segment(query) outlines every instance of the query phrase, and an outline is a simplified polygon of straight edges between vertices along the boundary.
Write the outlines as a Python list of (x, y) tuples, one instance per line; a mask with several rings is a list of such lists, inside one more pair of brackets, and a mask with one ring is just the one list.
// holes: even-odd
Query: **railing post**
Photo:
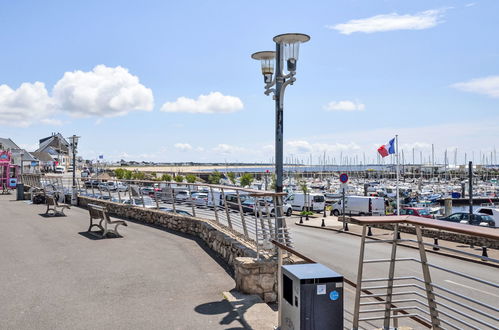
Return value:
[[(269, 209), (269, 205), (267, 199), (265, 199), (265, 203), (266, 217), (267, 219), (269, 236), (277, 240), (277, 238), (273, 235), (272, 226), (271, 213)], [(274, 214), (275, 212), (275, 205), (274, 207)], [(262, 220), (263, 222), (263, 219)]]
[(230, 229), (233, 229), (232, 224), (230, 217), (230, 213), (228, 209), (227, 201), (226, 200), (223, 188), (221, 188), (221, 192), (224, 206), (226, 214), (228, 225)]
[(212, 203), (214, 211), (216, 221), (219, 222), (218, 213), (218, 209), (217, 211), (218, 206), (215, 202), (215, 198), (213, 190), (213, 189), (210, 185), (210, 190)]
[(189, 193), (189, 200), (191, 205), (191, 209), (194, 217), (196, 217), (195, 208), (193, 203), (192, 196), (191, 185), (189, 184), (187, 184)]
[(143, 206), (144, 209), (145, 207), (145, 203), (142, 188), (141, 190), (142, 186), (142, 182), (139, 182), (139, 194), (141, 198)]
[[(260, 217), (261, 215), (261, 210), (258, 210), (256, 206), (256, 204), (254, 209), (255, 223), (255, 238), (257, 253), (257, 258), (258, 262), (260, 260), (259, 249), (259, 245), (258, 228), (258, 212), (260, 212)], [(262, 235), (265, 237), (265, 234)]]
[(97, 187), (98, 187), (99, 193), (100, 198), (102, 198), (102, 192), (101, 188), (102, 180), (100, 180)]
[(110, 200), (111, 201), (112, 200), (111, 191), (109, 185), (107, 185), (107, 189)]
[(278, 310), (278, 329), (282, 329), (282, 270), (283, 258), (282, 249), (278, 247), (277, 248), (277, 280), (278, 288), (277, 292)]
[[(258, 213), (255, 213), (255, 217), (256, 216), (259, 218), (261, 227), (262, 235), (262, 239), (265, 240), (267, 239), (267, 233), (265, 227), (265, 223), (261, 205), (258, 203), (257, 202)], [(264, 200), (265, 205), (267, 205), (267, 203), (265, 199)], [(266, 212), (268, 212), (268, 208), (267, 207)]]
[(130, 204), (131, 206), (132, 200), (132, 194), (131, 185), (131, 181), (129, 181), (131, 180), (127, 181), (128, 187), (129, 198)]
[(397, 245), (399, 224), (394, 224), (394, 230), (392, 243), (392, 247), (390, 259), (389, 273), (388, 276), (387, 289), (385, 309), (384, 318), (384, 324), (383, 328), (388, 330), (390, 328), (390, 324), (392, 301), (393, 285), (394, 279), (396, 259)]
[[(248, 238), (248, 233), (243, 210), (240, 198), (239, 190), (236, 190), (236, 193), (238, 205), (242, 223), (243, 231), (246, 238)], [(256, 204), (255, 202), (255, 206), (256, 208)]]
[(360, 303), (361, 287), (362, 283), (364, 254), (365, 250), (366, 230), (366, 225), (363, 225), (361, 242), (360, 247), (359, 259), (357, 277), (357, 283), (355, 296), (354, 307), (353, 319), (352, 328), (354, 330), (359, 330)]
[(176, 204), (175, 206), (176, 197), (175, 192), (173, 188), (170, 183), (169, 185), (172, 199), (172, 208), (175, 213), (176, 211)]
[(433, 291), (433, 287), (431, 277), (427, 260), (425, 248), (423, 243), (421, 227), (419, 225), (415, 225), (417, 237), (421, 263), (423, 275), (427, 297), (431, 321), (433, 329), (441, 329), (440, 324), (439, 315), (435, 298)]
[(122, 202), (120, 191), (119, 185), (117, 179), (116, 181), (117, 191), (118, 195), (118, 199), (119, 203), (123, 203)]

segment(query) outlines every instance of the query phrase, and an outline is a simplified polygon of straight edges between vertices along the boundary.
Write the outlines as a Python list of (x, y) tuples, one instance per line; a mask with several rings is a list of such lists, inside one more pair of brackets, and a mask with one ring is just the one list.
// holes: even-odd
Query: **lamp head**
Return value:
[(261, 51), (255, 53), (251, 55), (251, 59), (252, 58), (261, 62), (261, 67), (262, 73), (264, 77), (264, 81), (266, 84), (271, 82), (274, 71), (275, 59), (276, 56), (275, 51)]
[(274, 42), (278, 43), (282, 48), (283, 54), (285, 59), (287, 63), (287, 70), (290, 72), (296, 72), (296, 64), (298, 59), (299, 53), (299, 44), (310, 41), (310, 36), (305, 34), (297, 33), (288, 33), (284, 34), (278, 35), (273, 38)]

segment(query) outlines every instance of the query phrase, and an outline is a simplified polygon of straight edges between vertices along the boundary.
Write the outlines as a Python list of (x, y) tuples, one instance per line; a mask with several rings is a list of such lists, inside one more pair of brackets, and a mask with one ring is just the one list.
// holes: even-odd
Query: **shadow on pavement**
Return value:
[(209, 315), (226, 314), (223, 318), (219, 323), (221, 325), (229, 325), (236, 321), (240, 326), (234, 326), (225, 329), (233, 330), (248, 329), (243, 326), (238, 313), (234, 310), (229, 302), (225, 300), (219, 301), (206, 303), (199, 305), (194, 308), (195, 311), (200, 314)]
[(42, 213), (38, 215), (44, 218), (63, 218), (68, 216), (66, 215), (59, 215), (61, 214), (54, 215), (50, 215), (43, 213)]
[(111, 233), (110, 233), (105, 237), (101, 237), (101, 232), (95, 231), (97, 232), (91, 232), (86, 231), (82, 232), (77, 233), (82, 236), (91, 240), (99, 240), (106, 239), (123, 238), (123, 236), (118, 236)]
[(201, 238), (188, 234), (180, 232), (163, 227), (159, 225), (146, 223), (132, 218), (117, 216), (113, 214), (111, 217), (122, 220), (125, 220), (136, 224), (153, 228), (175, 235), (184, 238), (191, 240), (197, 243), (199, 247), (213, 259), (227, 274), (233, 278), (235, 277), (234, 271), (227, 263), (224, 259), (211, 249)]

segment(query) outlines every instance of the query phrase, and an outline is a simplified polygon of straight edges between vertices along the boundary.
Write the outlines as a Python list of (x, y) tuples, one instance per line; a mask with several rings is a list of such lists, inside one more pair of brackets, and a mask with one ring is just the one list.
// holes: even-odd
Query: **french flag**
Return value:
[(383, 145), (377, 149), (378, 152), (383, 158), (389, 155), (390, 154), (395, 154), (395, 138), (392, 138), (387, 144)]

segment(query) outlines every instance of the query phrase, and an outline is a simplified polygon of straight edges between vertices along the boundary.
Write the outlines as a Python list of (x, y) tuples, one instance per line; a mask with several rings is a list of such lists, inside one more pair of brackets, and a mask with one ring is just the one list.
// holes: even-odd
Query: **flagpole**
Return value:
[(400, 206), (399, 187), (399, 149), (398, 151), (399, 146), (398, 139), (398, 135), (395, 136), (396, 148), (396, 199), (397, 211), (397, 215), (400, 215)]

